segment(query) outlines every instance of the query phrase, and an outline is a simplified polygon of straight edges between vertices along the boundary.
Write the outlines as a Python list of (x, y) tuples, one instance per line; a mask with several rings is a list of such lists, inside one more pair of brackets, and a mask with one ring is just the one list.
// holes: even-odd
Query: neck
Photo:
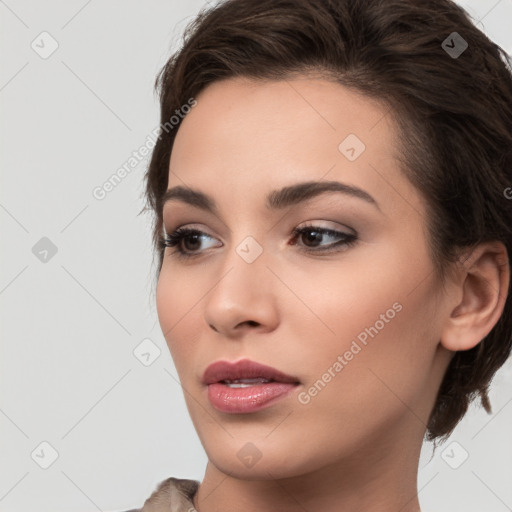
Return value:
[(198, 512), (211, 512), (215, 511), (230, 512), (240, 511), (253, 512), (264, 510), (278, 510), (282, 512), (301, 512), (305, 510), (322, 510), (322, 512), (338, 512), (342, 511), (359, 512), (421, 512), (417, 494), (417, 470), (422, 442), (408, 443), (409, 449), (403, 438), (399, 444), (369, 445), (335, 464), (293, 476), (275, 477), (276, 473), (283, 473), (283, 468), (268, 467), (265, 471), (269, 478), (254, 480), (237, 478), (234, 473), (223, 472), (210, 461), (207, 466), (204, 478), (194, 499), (194, 504)]

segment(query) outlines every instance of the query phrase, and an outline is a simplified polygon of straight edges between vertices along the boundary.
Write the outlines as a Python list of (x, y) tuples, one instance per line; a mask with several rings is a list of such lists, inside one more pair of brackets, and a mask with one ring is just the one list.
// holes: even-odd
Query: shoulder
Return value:
[(193, 498), (199, 486), (199, 481), (195, 480), (174, 478), (170, 477), (159, 483), (157, 487), (145, 502), (142, 508), (123, 511), (124, 512), (196, 512), (193, 503)]

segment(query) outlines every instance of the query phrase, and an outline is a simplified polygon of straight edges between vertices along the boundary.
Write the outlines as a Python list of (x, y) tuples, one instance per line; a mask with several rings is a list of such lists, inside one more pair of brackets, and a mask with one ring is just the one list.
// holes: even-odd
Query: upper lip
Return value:
[(257, 378), (259, 377), (279, 382), (300, 383), (296, 377), (285, 374), (274, 368), (248, 359), (233, 362), (220, 360), (209, 365), (206, 369), (203, 375), (203, 383), (207, 385), (225, 380), (231, 380)]

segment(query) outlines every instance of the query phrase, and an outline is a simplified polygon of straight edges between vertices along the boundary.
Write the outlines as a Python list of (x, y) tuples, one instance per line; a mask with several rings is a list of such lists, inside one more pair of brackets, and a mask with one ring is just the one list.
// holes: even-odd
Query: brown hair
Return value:
[[(400, 160), (404, 173), (428, 201), (429, 246), (437, 277), (443, 279), (449, 262), (457, 262), (459, 248), (472, 248), (482, 241), (499, 240), (512, 255), (512, 202), (505, 193), (512, 185), (512, 78), (509, 55), (474, 26), (465, 10), (448, 0), (228, 0), (212, 8), (203, 10), (185, 30), (183, 46), (172, 55), (157, 77), (155, 86), (160, 93), (162, 127), (145, 177), (147, 208), (154, 212), (153, 240), (159, 258), (158, 275), (163, 260), (161, 199), (167, 188), (170, 156), (179, 125), (170, 130), (164, 126), (173, 114), (214, 81), (240, 76), (258, 79), (285, 79), (291, 76), (316, 71), (325, 77), (383, 102), (400, 129)], [(485, 409), (490, 412), (488, 388), (492, 378), (510, 354), (512, 342), (512, 298), (509, 290), (504, 312), (491, 332), (474, 349), (456, 352), (443, 379), (427, 428), (427, 440), (445, 439), (465, 414), (470, 402), (479, 395)], [(457, 32), (469, 46), (459, 55), (449, 55), (448, 48), (454, 47), (453, 32)]]

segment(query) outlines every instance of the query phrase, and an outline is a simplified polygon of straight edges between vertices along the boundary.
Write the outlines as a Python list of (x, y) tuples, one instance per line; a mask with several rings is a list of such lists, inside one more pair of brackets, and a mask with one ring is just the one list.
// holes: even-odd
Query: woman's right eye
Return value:
[[(172, 254), (176, 254), (179, 258), (188, 258), (200, 255), (201, 243), (203, 239), (214, 239), (209, 235), (199, 230), (188, 228), (180, 228), (169, 234), (167, 232), (161, 243), (162, 247), (176, 247)], [(184, 250), (183, 245), (188, 246)], [(220, 246), (217, 243), (215, 246)]]

